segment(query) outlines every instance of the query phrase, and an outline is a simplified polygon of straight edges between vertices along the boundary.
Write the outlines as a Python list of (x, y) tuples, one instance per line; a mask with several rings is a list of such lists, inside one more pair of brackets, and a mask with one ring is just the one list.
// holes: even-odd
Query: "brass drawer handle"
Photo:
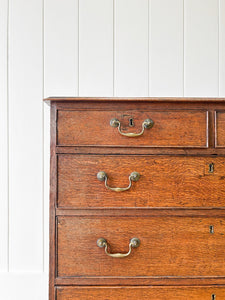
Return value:
[(136, 137), (141, 136), (144, 132), (145, 129), (149, 129), (153, 127), (154, 123), (154, 121), (150, 119), (146, 119), (142, 124), (142, 129), (140, 133), (125, 133), (121, 131), (121, 123), (118, 119), (114, 118), (110, 120), (110, 126), (115, 127), (115, 128), (118, 127), (118, 130), (121, 135), (128, 137)]
[(129, 250), (128, 252), (123, 254), (124, 253), (109, 253), (108, 250), (108, 245), (107, 240), (103, 238), (99, 238), (97, 241), (97, 246), (101, 248), (105, 247), (105, 252), (108, 256), (117, 258), (121, 258), (129, 256), (131, 252), (132, 248), (136, 248), (139, 247), (140, 243), (140, 240), (137, 238), (132, 238), (130, 241), (129, 246)]
[(121, 188), (113, 188), (108, 186), (107, 182), (108, 178), (107, 174), (103, 171), (101, 171), (97, 173), (97, 179), (100, 181), (105, 181), (105, 187), (110, 190), (113, 191), (118, 192), (122, 192), (130, 189), (132, 185), (132, 181), (138, 181), (140, 177), (140, 174), (137, 172), (132, 172), (129, 177), (129, 185), (127, 187)]

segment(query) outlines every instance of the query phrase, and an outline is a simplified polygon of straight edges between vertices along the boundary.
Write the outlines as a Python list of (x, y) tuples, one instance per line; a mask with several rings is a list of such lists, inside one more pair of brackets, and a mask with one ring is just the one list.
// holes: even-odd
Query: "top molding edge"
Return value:
[(205, 97), (49, 97), (44, 99), (43, 100), (43, 101), (48, 102), (69, 102), (90, 101), (103, 101), (101, 102), (108, 101), (113, 101), (117, 102), (124, 101), (135, 101), (156, 102), (225, 102), (225, 98), (213, 97), (209, 98)]

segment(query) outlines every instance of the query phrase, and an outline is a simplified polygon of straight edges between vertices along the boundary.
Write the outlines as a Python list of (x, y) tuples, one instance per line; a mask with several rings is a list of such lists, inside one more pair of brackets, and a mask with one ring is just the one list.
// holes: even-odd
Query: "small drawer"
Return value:
[[(100, 216), (85, 216), (81, 217), (75, 216), (59, 216), (57, 219), (57, 276), (62, 279), (71, 278), (90, 278), (90, 283), (93, 278), (113, 278), (129, 278), (142, 277), (143, 279), (154, 277), (166, 277), (170, 276), (195, 278), (196, 277), (224, 276), (225, 272), (225, 266), (224, 262), (225, 252), (225, 243), (224, 239), (225, 233), (225, 219), (221, 217), (182, 217), (168, 216), (154, 217)], [(121, 253), (128, 256), (122, 258)], [(107, 255), (112, 253), (114, 257)]]
[(192, 286), (186, 287), (173, 287), (169, 286), (165, 287), (142, 287), (135, 286), (133, 287), (78, 287), (58, 287), (56, 290), (57, 300), (94, 300), (98, 299), (103, 300), (149, 300), (170, 300), (168, 299), (177, 300), (225, 300), (225, 286), (217, 287), (207, 287), (209, 286), (201, 287)]
[(225, 111), (216, 111), (215, 114), (215, 146), (218, 148), (225, 148)]
[[(86, 155), (60, 154), (58, 157), (58, 180), (57, 185), (58, 207), (77, 208), (97, 208), (144, 207), (225, 207), (225, 157), (194, 157), (168, 156), (108, 155)], [(137, 172), (141, 177), (133, 177), (133, 172)], [(125, 192), (117, 189), (122, 188), (128, 189)]]
[(102, 146), (106, 147), (110, 146), (119, 147), (125, 146), (134, 147), (180, 147), (203, 148), (208, 147), (208, 111), (185, 110), (151, 111), (97, 111), (87, 110), (83, 111), (63, 110), (58, 110), (57, 123), (57, 145), (62, 146)]

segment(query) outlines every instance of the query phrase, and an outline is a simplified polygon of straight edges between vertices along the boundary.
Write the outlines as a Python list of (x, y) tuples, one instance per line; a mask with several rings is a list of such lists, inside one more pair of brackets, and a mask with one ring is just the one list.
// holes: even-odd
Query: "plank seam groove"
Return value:
[[(43, 273), (45, 270), (45, 217), (44, 219), (45, 213), (45, 209), (44, 205), (45, 201), (45, 149), (44, 145), (45, 145), (44, 139), (45, 135), (45, 129), (44, 124), (45, 126), (44, 117), (44, 106), (42, 102), (42, 240), (43, 246), (42, 253), (42, 257)], [(42, 98), (44, 98), (45, 85), (44, 84), (45, 80), (44, 71), (45, 60), (44, 59), (44, 31), (45, 27), (44, 20), (44, 12), (45, 14), (44, 7), (44, 1), (46, 0), (42, 0)]]
[(8, 235), (7, 242), (7, 272), (9, 272), (9, 0), (7, 0), (7, 210), (8, 220), (7, 237)]

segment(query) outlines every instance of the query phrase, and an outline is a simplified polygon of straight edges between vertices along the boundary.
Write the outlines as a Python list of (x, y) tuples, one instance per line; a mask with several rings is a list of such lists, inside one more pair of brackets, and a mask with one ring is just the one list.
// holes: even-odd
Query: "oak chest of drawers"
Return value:
[(48, 98), (51, 108), (51, 178), (50, 201), (50, 281), (49, 288), (50, 300), (78, 300), (94, 299), (111, 300), (142, 299), (163, 300), (167, 299), (180, 300), (225, 300), (225, 99), (215, 99), (113, 98)]

